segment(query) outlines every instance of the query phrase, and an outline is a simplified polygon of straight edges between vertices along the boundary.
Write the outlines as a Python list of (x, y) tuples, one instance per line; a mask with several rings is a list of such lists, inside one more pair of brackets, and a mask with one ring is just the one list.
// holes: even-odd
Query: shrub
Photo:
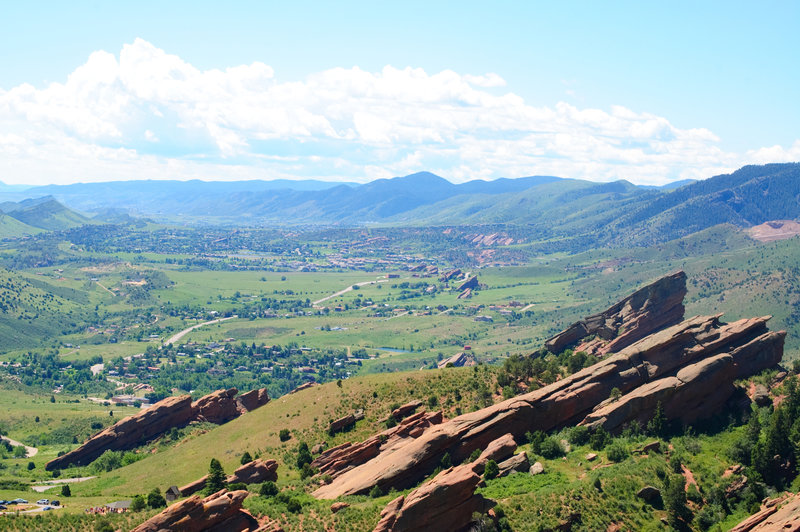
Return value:
[(132, 500), (130, 508), (132, 510), (130, 511), (139, 512), (146, 508), (146, 503), (144, 497), (141, 495), (135, 495)]
[(587, 426), (576, 426), (571, 429), (568, 433), (568, 437), (567, 438), (570, 443), (574, 445), (583, 445), (588, 442), (591, 435)]
[(268, 497), (272, 497), (278, 494), (278, 488), (275, 482), (271, 481), (265, 481), (261, 486), (259, 493), (261, 496)]
[(609, 460), (615, 462), (622, 462), (629, 456), (629, 452), (626, 446), (622, 442), (616, 441), (607, 447), (607, 455)]
[(284, 442), (289, 440), (291, 436), (290, 435), (290, 431), (287, 429), (281, 429), (279, 433), (279, 438), (281, 442)]
[(162, 495), (159, 488), (156, 487), (148, 494), (147, 499), (147, 506), (153, 509), (161, 508), (166, 506), (166, 501)]
[(243, 465), (249, 463), (253, 461), (253, 459), (249, 452), (245, 451), (242, 456), (240, 462)]
[(602, 427), (598, 427), (591, 436), (589, 441), (591, 449), (598, 451), (604, 449), (609, 442), (610, 442), (611, 438), (607, 431)]
[(559, 441), (553, 437), (548, 437), (543, 440), (540, 445), (540, 455), (547, 459), (554, 459), (564, 455), (564, 450)]
[(227, 485), (227, 489), (230, 491), (247, 490), (247, 486), (248, 485), (243, 482), (236, 482)]
[(499, 473), (499, 469), (498, 465), (496, 461), (489, 459), (486, 464), (484, 471), (484, 479), (489, 480), (493, 479), (497, 477)]
[(372, 498), (376, 498), (380, 497), (384, 494), (383, 493), (381, 489), (378, 485), (374, 485), (370, 491), (369, 492), (369, 496)]
[(70, 484), (64, 484), (61, 489), (61, 496), (66, 497), (70, 497), (71, 495), (71, 489), (69, 485)]

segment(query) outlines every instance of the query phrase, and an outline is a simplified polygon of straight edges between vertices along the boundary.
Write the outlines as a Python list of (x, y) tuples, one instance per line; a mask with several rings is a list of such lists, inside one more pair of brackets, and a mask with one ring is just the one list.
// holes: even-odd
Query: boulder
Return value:
[(502, 477), (510, 474), (514, 472), (524, 472), (530, 470), (530, 465), (527, 454), (528, 453), (524, 452), (514, 455), (498, 464), (498, 471), (499, 469), (498, 477)]
[(595, 460), (599, 456), (595, 453), (589, 453), (585, 455), (585, 459), (590, 462)]
[(356, 420), (354, 414), (348, 414), (348, 415), (333, 421), (330, 423), (328, 431), (329, 434), (334, 434), (341, 431), (345, 430), (351, 427), (355, 424)]
[[(330, 484), (317, 489), (314, 495), (320, 498), (336, 498), (340, 496), (365, 493), (377, 484), (384, 491), (407, 488), (434, 470), (447, 452), (455, 462), (463, 461), (476, 449), (483, 449), (503, 434), (521, 437), (528, 431), (546, 431), (583, 421), (587, 416), (592, 415), (584, 424), (602, 422), (599, 412), (591, 412), (608, 398), (612, 389), (617, 388), (625, 395), (643, 386), (639, 399), (625, 401), (631, 408), (618, 410), (611, 404), (606, 419), (637, 418), (643, 414), (636, 407), (651, 408), (661, 398), (670, 399), (665, 405), (665, 415), (684, 419), (714, 412), (708, 405), (717, 405), (723, 394), (731, 392), (733, 380), (775, 365), (781, 359), (785, 332), (768, 332), (766, 325), (769, 317), (745, 319), (729, 324), (720, 323), (719, 316), (694, 317), (655, 333), (630, 345), (617, 354), (545, 387), (426, 428), (422, 434), (383, 448), (369, 460), (342, 473)], [(695, 413), (685, 410), (689, 404)], [(697, 361), (710, 360), (693, 366)]]
[(471, 463), (472, 470), (479, 474), (483, 474), (486, 464), (490, 459), (497, 463), (501, 462), (512, 456), (517, 447), (517, 443), (511, 434), (506, 434), (491, 442), (475, 461)]
[(345, 502), (336, 502), (331, 505), (330, 509), (332, 513), (336, 513), (350, 506), (351, 505)]
[(242, 503), (249, 493), (244, 490), (230, 492), (222, 490), (205, 498), (194, 496), (172, 505), (135, 528), (132, 532), (159, 532), (168, 530), (174, 532), (197, 532), (213, 530), (221, 530), (235, 532), (258, 529), (259, 525), (256, 519), (242, 508)]
[(765, 386), (760, 384), (755, 386), (755, 388), (753, 396), (753, 400), (757, 406), (762, 407), (767, 406), (772, 404), (772, 400), (769, 394), (769, 389)]
[(656, 500), (661, 497), (661, 493), (659, 489), (655, 487), (651, 486), (645, 486), (639, 490), (636, 494), (636, 496), (648, 502), (652, 502)]
[(391, 417), (398, 421), (415, 412), (417, 408), (418, 408), (424, 404), (421, 400), (414, 400), (398, 407), (394, 409), (391, 413)]
[(445, 368), (450, 364), (454, 367), (474, 366), (476, 363), (475, 358), (471, 355), (469, 355), (465, 352), (461, 352), (457, 354), (442, 360), (443, 361), (438, 362), (437, 367), (439, 369)]
[(298, 386), (288, 393), (292, 394), (305, 390), (318, 385), (317, 383), (312, 381), (313, 382), (307, 382), (303, 384)]
[(314, 455), (318, 455), (322, 453), (327, 447), (327, 442), (322, 442), (315, 445), (311, 448), (311, 453)]
[(544, 473), (544, 467), (542, 463), (537, 461), (529, 468), (529, 474), (532, 475), (536, 475)]
[[(576, 351), (584, 351), (591, 355), (602, 355), (618, 351), (658, 330), (678, 323), (683, 319), (684, 313), (683, 299), (686, 293), (686, 275), (683, 270), (663, 277), (639, 290), (600, 313), (593, 315), (573, 324), (565, 330), (545, 342), (545, 348), (554, 353), (559, 353), (570, 347), (574, 347)], [(590, 336), (594, 336), (591, 340), (583, 341)]]

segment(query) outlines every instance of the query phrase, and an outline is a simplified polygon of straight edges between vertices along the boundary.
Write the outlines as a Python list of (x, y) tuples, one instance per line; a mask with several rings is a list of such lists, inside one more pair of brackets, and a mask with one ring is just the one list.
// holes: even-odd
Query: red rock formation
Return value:
[[(509, 433), (518, 438), (528, 431), (547, 430), (579, 422), (599, 404), (608, 398), (612, 389), (617, 388), (624, 394), (657, 379), (673, 376), (684, 366), (725, 353), (732, 357), (734, 370), (727, 375), (733, 379), (775, 365), (781, 358), (784, 333), (768, 333), (766, 326), (768, 317), (740, 320), (730, 324), (721, 324), (718, 316), (693, 318), (654, 334), (629, 346), (616, 355), (543, 388), (427, 428), (419, 437), (400, 441), (395, 445), (382, 447), (377, 455), (360, 465), (345, 464), (333, 482), (316, 490), (315, 495), (320, 498), (334, 498), (344, 495), (363, 493), (377, 485), (383, 490), (408, 487), (432, 471), (447, 451), (456, 462), (466, 459), (474, 449), (482, 449), (502, 434)], [(718, 391), (701, 388), (685, 387), (680, 395), (687, 396), (687, 404), (700, 405), (704, 393), (712, 397)]]
[[(251, 484), (277, 480), (277, 475), (278, 463), (274, 460), (256, 459), (241, 466), (235, 470), (233, 474), (229, 475), (226, 479), (226, 484), (238, 483)], [(207, 475), (180, 488), (179, 489), (183, 496), (191, 495), (203, 489), (207, 480)]]
[(70, 452), (47, 463), (46, 470), (60, 469), (72, 465), (87, 465), (107, 450), (121, 450), (131, 448), (143, 443), (165, 432), (173, 427), (179, 427), (184, 426), (190, 422), (192, 418), (191, 396), (186, 395), (175, 397), (169, 397), (142, 411), (132, 416), (127, 417), (94, 435), (81, 446)]
[[(661, 278), (635, 292), (606, 310), (575, 323), (565, 330), (545, 342), (545, 348), (554, 353), (559, 353), (568, 347), (573, 346), (575, 351), (584, 351), (591, 355), (601, 355), (616, 352), (660, 329), (679, 323), (683, 318), (684, 312), (683, 299), (686, 293), (686, 274), (682, 271)], [(586, 337), (596, 335), (593, 339), (585, 341)]]
[(239, 532), (259, 529), (258, 522), (247, 512), (242, 509), (242, 503), (249, 493), (244, 490), (229, 492), (223, 490), (202, 499), (198, 495), (174, 504), (135, 528), (133, 532), (199, 532), (216, 530), (220, 531)]
[(747, 518), (731, 529), (731, 532), (768, 532), (775, 531), (800, 532), (800, 494), (795, 494), (782, 501), (778, 500), (769, 501), (763, 506), (761, 511)]
[(375, 457), (381, 452), (402, 444), (405, 440), (417, 437), (428, 427), (442, 422), (442, 412), (431, 413), (419, 412), (408, 417), (395, 426), (369, 438), (358, 444), (348, 442), (326, 450), (311, 463), (312, 467), (317, 468), (323, 476), (327, 474), (334, 478), (347, 471)]
[(231, 388), (226, 390), (219, 390), (202, 397), (192, 404), (192, 416), (194, 420), (211, 422), (217, 424), (224, 423), (238, 416), (237, 402), (234, 398), (239, 391), (235, 388)]
[(457, 289), (459, 291), (464, 291), (468, 289), (475, 290), (479, 285), (477, 276), (470, 276), (467, 280), (462, 283)]
[(461, 269), (455, 268), (457, 269), (450, 270), (442, 274), (439, 279), (443, 282), (446, 282), (461, 275), (462, 272)]
[(355, 424), (356, 420), (354, 414), (349, 414), (341, 418), (335, 420), (330, 423), (328, 431), (329, 434), (334, 434), (337, 432), (347, 429), (351, 427)]
[(246, 392), (238, 396), (236, 400), (238, 409), (240, 413), (245, 413), (256, 409), (266, 404), (270, 399), (266, 388), (257, 389)]
[(235, 399), (237, 391), (234, 387), (228, 390), (221, 390), (205, 396), (193, 403), (189, 395), (167, 398), (136, 414), (125, 418), (94, 435), (78, 448), (49, 462), (46, 466), (47, 470), (59, 469), (73, 465), (86, 465), (94, 460), (107, 450), (127, 450), (141, 445), (175, 427), (182, 427), (193, 421), (209, 421), (217, 424), (226, 422), (269, 401), (266, 389), (256, 390), (244, 394), (245, 400), (240, 402)]
[(415, 400), (400, 406), (392, 411), (391, 416), (396, 420), (401, 420), (408, 415), (412, 413), (418, 408), (424, 404), (421, 400)]
[(482, 478), (472, 470), (471, 463), (443, 471), (424, 485), (405, 496), (401, 496), (389, 503), (381, 514), (381, 520), (372, 532), (434, 531), (447, 530), (455, 532), (464, 529), (470, 524), (474, 512), (486, 512), (494, 503), (474, 493)]
[(315, 382), (308, 382), (298, 386), (290, 392), (288, 393), (293, 394), (303, 390), (310, 388), (317, 385), (317, 383)]

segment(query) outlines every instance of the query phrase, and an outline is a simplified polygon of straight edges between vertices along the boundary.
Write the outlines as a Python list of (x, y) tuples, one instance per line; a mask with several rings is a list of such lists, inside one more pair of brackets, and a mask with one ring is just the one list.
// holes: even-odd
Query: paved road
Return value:
[(35, 456), (38, 452), (38, 448), (27, 446), (21, 443), (11, 439), (5, 436), (2, 436), (2, 439), (7, 441), (13, 446), (21, 446), (25, 447), (27, 453), (26, 456), (31, 457)]
[(164, 342), (163, 346), (164, 345), (177, 343), (178, 341), (190, 332), (198, 328), (208, 325), (232, 319), (239, 316), (229, 316), (231, 317), (221, 318), (209, 321), (194, 325), (177, 333)]
[(350, 291), (352, 291), (354, 286), (362, 286), (374, 284), (379, 283), (384, 283), (389, 281), (386, 279), (381, 279), (376, 281), (368, 281), (357, 283), (351, 285), (344, 289), (331, 295), (325, 297), (312, 303), (315, 306), (323, 302), (328, 300), (342, 295)]

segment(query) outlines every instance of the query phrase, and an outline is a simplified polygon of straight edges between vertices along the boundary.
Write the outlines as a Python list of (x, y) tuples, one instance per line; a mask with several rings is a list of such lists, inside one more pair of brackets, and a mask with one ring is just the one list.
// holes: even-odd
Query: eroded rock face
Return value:
[[(476, 449), (483, 449), (506, 432), (520, 438), (526, 431), (547, 430), (580, 422), (608, 397), (613, 388), (619, 389), (624, 396), (642, 386), (654, 387), (654, 381), (672, 377), (673, 389), (681, 382), (694, 382), (698, 386), (684, 385), (670, 402), (677, 410), (682, 403), (704, 411), (706, 398), (712, 403), (718, 401), (719, 388), (725, 388), (734, 379), (774, 365), (781, 359), (784, 333), (770, 333), (765, 325), (769, 317), (746, 319), (723, 325), (717, 316), (693, 318), (658, 332), (630, 345), (619, 353), (550, 385), (428, 428), (417, 438), (406, 439), (392, 446), (383, 447), (370, 459), (353, 467), (347, 464), (340, 465), (341, 473), (328, 485), (320, 487), (314, 494), (320, 498), (334, 498), (344, 495), (364, 493), (376, 484), (383, 490), (407, 488), (431, 472), (439, 463), (445, 452), (456, 462), (464, 460)], [(665, 390), (656, 386), (651, 394), (642, 393), (642, 404), (656, 406), (652, 399)], [(632, 399), (630, 408), (622, 417), (639, 416)], [(717, 384), (712, 390), (707, 386), (710, 381)], [(690, 365), (706, 359), (710, 361), (694, 366)]]
[(234, 398), (238, 392), (237, 388), (232, 388), (225, 390), (218, 390), (199, 399), (192, 404), (192, 416), (194, 420), (211, 422), (217, 424), (224, 423), (233, 419), (240, 414), (237, 407), (237, 402)]
[(107, 450), (121, 450), (134, 447), (147, 441), (165, 432), (173, 427), (183, 427), (192, 420), (192, 403), (190, 394), (176, 397), (170, 397), (160, 401), (151, 407), (132, 416), (127, 417), (94, 435), (81, 446), (70, 452), (49, 462), (46, 466), (47, 470), (59, 469), (72, 465), (87, 465)]
[(402, 444), (405, 440), (417, 437), (422, 434), (427, 427), (441, 423), (443, 418), (441, 412), (428, 413), (424, 412), (419, 412), (404, 419), (397, 425), (365, 440), (360, 443), (354, 444), (348, 442), (322, 452), (312, 463), (312, 467), (319, 469), (321, 475), (327, 474), (334, 478), (351, 469), (372, 459), (381, 452)]
[(762, 532), (775, 531), (800, 532), (800, 494), (795, 494), (790, 496), (784, 501), (770, 501), (762, 507), (762, 510), (744, 520), (730, 530), (732, 532)]
[[(241, 466), (235, 470), (233, 474), (229, 475), (226, 479), (226, 484), (239, 483), (250, 484), (268, 481), (277, 481), (277, 475), (278, 463), (274, 460), (256, 459)], [(207, 480), (207, 475), (180, 488), (179, 489), (183, 496), (191, 495), (203, 489)]]
[(49, 462), (46, 466), (47, 470), (59, 469), (73, 465), (86, 465), (94, 460), (107, 450), (127, 450), (141, 445), (175, 427), (183, 427), (193, 421), (208, 421), (219, 424), (226, 422), (266, 403), (269, 399), (266, 389), (256, 390), (244, 394), (244, 401), (235, 400), (237, 391), (234, 387), (228, 390), (221, 390), (205, 396), (192, 404), (191, 395), (186, 395), (166, 398), (147, 409), (126, 418), (92, 436), (83, 445), (72, 451)]
[(448, 530), (457, 531), (465, 529), (470, 523), (474, 512), (484, 513), (494, 504), (479, 495), (475, 495), (475, 490), (481, 481), (481, 477), (473, 471), (471, 464), (465, 464), (460, 466), (443, 471), (424, 485), (410, 493), (405, 497), (401, 496), (389, 503), (381, 514), (381, 519), (373, 532), (433, 531)]
[(197, 532), (213, 530), (223, 530), (233, 532), (242, 532), (248, 530), (256, 530), (259, 526), (257, 520), (242, 508), (242, 503), (249, 493), (244, 490), (230, 492), (223, 490), (204, 498), (196, 496), (174, 504), (135, 528), (133, 532), (152, 532), (167, 531), (178, 532)]
[[(569, 347), (574, 346), (575, 351), (584, 351), (591, 355), (603, 355), (608, 353), (617, 352), (652, 333), (665, 327), (679, 323), (684, 317), (683, 299), (686, 293), (686, 274), (682, 271), (661, 278), (635, 292), (606, 310), (575, 323), (565, 330), (545, 342), (545, 347), (553, 353), (559, 353)], [(585, 338), (595, 335), (590, 341)]]

